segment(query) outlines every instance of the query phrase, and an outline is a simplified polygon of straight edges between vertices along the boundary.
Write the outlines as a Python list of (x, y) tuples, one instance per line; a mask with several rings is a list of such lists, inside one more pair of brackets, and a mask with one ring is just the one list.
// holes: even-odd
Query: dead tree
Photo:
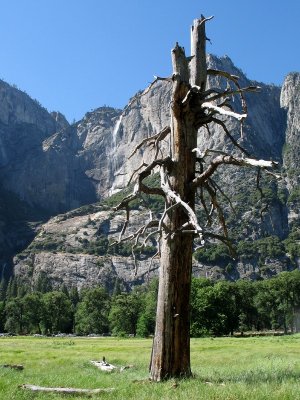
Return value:
[[(203, 245), (206, 238), (213, 237), (229, 243), (225, 220), (216, 196), (219, 187), (212, 184), (212, 176), (221, 165), (234, 165), (239, 167), (252, 166), (265, 169), (274, 166), (273, 162), (250, 158), (247, 152), (240, 146), (227, 129), (224, 118), (228, 117), (243, 121), (247, 115), (246, 105), (243, 96), (243, 92), (258, 91), (258, 87), (241, 88), (238, 83), (238, 77), (222, 71), (208, 69), (206, 63), (206, 42), (205, 23), (212, 18), (195, 19), (192, 29), (192, 57), (186, 57), (184, 49), (177, 44), (172, 51), (173, 75), (169, 79), (172, 83), (172, 96), (170, 109), (171, 119), (170, 125), (152, 137), (144, 139), (134, 150), (131, 157), (143, 146), (153, 146), (153, 161), (148, 164), (143, 163), (133, 174), (136, 183), (132, 194), (125, 198), (115, 209), (126, 209), (126, 220), (119, 240), (134, 239), (136, 245), (144, 235), (144, 243), (153, 235), (158, 235), (158, 241), (160, 261), (159, 288), (155, 330), (150, 367), (150, 378), (155, 381), (182, 376), (191, 376), (190, 357), (190, 299), (193, 241), (197, 236)], [(126, 238), (124, 234), (129, 220), (130, 202), (138, 197), (141, 193), (161, 195), (165, 202), (165, 210), (158, 221), (152, 218), (134, 234)], [(235, 146), (242, 153), (240, 157), (218, 152), (208, 149), (202, 153), (197, 147), (197, 133), (201, 127), (208, 127), (210, 123), (218, 124)], [(211, 215), (210, 208), (217, 211), (224, 234), (220, 235), (208, 231), (199, 224), (195, 212), (195, 195), (198, 190), (200, 201), (209, 219)], [(225, 91), (218, 88), (207, 89), (207, 77), (208, 75), (221, 76), (231, 83)], [(160, 187), (154, 188), (147, 186), (144, 179), (157, 169), (160, 173)], [(163, 158), (158, 158), (160, 142), (168, 136), (170, 141), (170, 154)], [(242, 114), (233, 111), (230, 99), (236, 95), (241, 96)]]

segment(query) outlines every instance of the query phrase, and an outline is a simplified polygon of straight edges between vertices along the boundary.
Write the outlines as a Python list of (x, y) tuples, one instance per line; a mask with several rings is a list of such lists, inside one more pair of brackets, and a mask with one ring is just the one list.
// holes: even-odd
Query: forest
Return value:
[[(34, 291), (18, 283), (17, 279), (12, 278), (6, 283), (3, 279), (0, 284), (0, 332), (19, 335), (36, 334), (50, 335), (63, 334), (117, 336), (127, 337), (132, 336), (148, 337), (154, 334), (158, 281), (154, 279), (145, 285), (134, 288), (131, 292), (123, 292), (121, 283), (116, 280), (113, 292), (109, 293), (101, 286), (78, 291), (75, 287), (68, 290), (64, 285), (60, 290), (53, 290), (47, 277), (42, 274)], [(251, 332), (262, 332), (268, 330), (279, 331), (286, 334), (300, 331), (300, 270), (284, 272), (271, 279), (255, 281), (240, 280), (236, 282), (222, 281), (215, 282), (202, 278), (193, 278), (191, 293), (191, 337), (232, 335), (237, 334), (241, 335)]]

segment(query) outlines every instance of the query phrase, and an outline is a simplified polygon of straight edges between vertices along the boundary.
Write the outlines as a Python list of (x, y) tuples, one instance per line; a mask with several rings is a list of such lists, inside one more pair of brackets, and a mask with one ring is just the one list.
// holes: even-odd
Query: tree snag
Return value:
[[(130, 180), (135, 179), (135, 186), (132, 194), (126, 197), (115, 209), (126, 209), (126, 220), (118, 240), (135, 239), (134, 247), (145, 233), (150, 230), (142, 244), (145, 245), (149, 237), (156, 234), (160, 259), (159, 285), (155, 334), (150, 365), (150, 377), (154, 382), (175, 377), (187, 377), (191, 376), (190, 355), (190, 300), (193, 242), (196, 237), (204, 244), (204, 240), (209, 237), (222, 241), (230, 246), (226, 224), (222, 209), (217, 200), (217, 193), (224, 195), (221, 188), (212, 179), (213, 174), (221, 165), (234, 165), (238, 167), (257, 167), (263, 169), (274, 167), (276, 162), (252, 159), (247, 152), (240, 146), (227, 129), (224, 118), (235, 118), (242, 123), (247, 115), (247, 107), (243, 96), (244, 92), (258, 91), (257, 87), (240, 88), (237, 77), (226, 72), (206, 69), (206, 43), (205, 22), (213, 18), (202, 18), (194, 20), (192, 31), (192, 57), (186, 57), (184, 49), (177, 44), (172, 51), (172, 59), (173, 71), (172, 78), (168, 78), (172, 83), (172, 96), (170, 109), (171, 123), (160, 132), (149, 138), (143, 140), (133, 151), (130, 157), (143, 146), (153, 147), (153, 161), (149, 164), (143, 163), (133, 174)], [(138, 198), (141, 193), (161, 195), (165, 202), (165, 210), (157, 221), (150, 212), (150, 220), (134, 234), (123, 238), (130, 218), (130, 202)], [(243, 154), (239, 157), (208, 148), (203, 154), (197, 147), (197, 135), (199, 128), (205, 127), (209, 130), (209, 123), (220, 125), (237, 150)], [(215, 210), (224, 235), (209, 231), (199, 225), (195, 212), (195, 202), (197, 192), (209, 223)], [(207, 75), (220, 76), (230, 82), (229, 88), (223, 91), (219, 88), (207, 89)], [(148, 187), (143, 180), (156, 169), (160, 170), (161, 184), (159, 188)], [(160, 142), (168, 136), (170, 141), (170, 154), (158, 160)], [(231, 98), (237, 95), (241, 97), (242, 113), (233, 112)], [(148, 87), (141, 96), (149, 91)]]

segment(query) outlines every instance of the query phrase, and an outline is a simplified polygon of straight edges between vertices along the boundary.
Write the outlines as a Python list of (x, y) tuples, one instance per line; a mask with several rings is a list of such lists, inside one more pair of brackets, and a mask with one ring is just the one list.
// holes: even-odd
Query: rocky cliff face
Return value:
[(125, 166), (128, 151), (132, 148), (144, 137), (161, 129), (168, 121), (168, 94), (163, 84), (158, 84), (146, 95), (142, 97), (136, 96), (123, 111), (105, 107), (87, 113), (83, 119), (70, 127), (60, 113), (49, 113), (23, 93), (3, 83), (1, 94), (5, 106), (0, 117), (0, 164), (2, 168), (0, 172), (0, 181), (5, 189), (14, 193), (30, 205), (44, 210), (45, 215), (54, 215), (96, 201), (125, 186), (128, 175), (140, 160), (140, 156)]
[[(151, 90), (137, 94), (123, 111), (105, 107), (86, 114), (84, 118), (76, 124), (68, 126), (64, 118), (57, 113), (50, 114), (21, 92), (4, 85), (2, 96), (5, 104), (0, 119), (4, 125), (0, 137), (0, 149), (2, 170), (0, 176), (3, 186), (30, 204), (44, 209), (49, 213), (54, 215), (101, 199), (125, 187), (132, 173), (149, 155), (142, 149), (131, 159), (127, 160), (130, 153), (142, 139), (158, 132), (169, 123), (170, 84), (165, 81), (155, 83)], [(249, 96), (249, 116), (243, 137), (241, 138), (239, 124), (233, 119), (229, 121), (229, 129), (237, 140), (256, 156), (281, 160), (284, 140), (284, 124), (285, 118), (279, 104), (280, 88), (261, 84), (261, 93)], [(199, 146), (204, 149), (214, 146), (222, 150), (233, 146), (219, 126), (211, 127), (210, 135), (205, 130), (199, 134)], [(228, 57), (220, 59), (210, 55), (207, 62), (211, 68), (223, 69), (240, 76), (242, 86), (253, 84), (236, 68)], [(220, 78), (210, 78), (209, 85), (225, 85)]]
[[(151, 257), (137, 254), (136, 265), (131, 255), (131, 245), (127, 244), (109, 247), (109, 244), (117, 241), (124, 222), (124, 213), (114, 213), (107, 207), (95, 204), (52, 218), (48, 223), (44, 224), (32, 244), (24, 251), (15, 257), (15, 273), (34, 289), (43, 273), (47, 276), (54, 288), (58, 288), (63, 284), (70, 288), (75, 286), (79, 289), (96, 285), (101, 285), (112, 291), (116, 280), (126, 289), (153, 277), (158, 267), (158, 261), (154, 260), (151, 266)], [(145, 213), (135, 211), (131, 214), (133, 218), (128, 230), (128, 234), (134, 233), (138, 226), (143, 223), (147, 217)]]
[(290, 229), (299, 227), (299, 221), (300, 215), (299, 211), (300, 203), (300, 192), (299, 188), (300, 180), (300, 112), (300, 73), (291, 73), (286, 78), (283, 84), (281, 95), (281, 106), (287, 111), (286, 128), (286, 140), (283, 149), (283, 162), (285, 182), (289, 195), (288, 201), (289, 211), (289, 216)]
[[(127, 291), (136, 285), (145, 283), (158, 274), (159, 260), (156, 256), (156, 243), (154, 239), (148, 242), (146, 248), (141, 252), (135, 247), (135, 260), (132, 255), (132, 243), (125, 242), (118, 244), (118, 238), (123, 227), (125, 216), (123, 212), (114, 212), (105, 204), (97, 203), (54, 217), (42, 226), (30, 246), (14, 258), (15, 274), (20, 280), (34, 290), (38, 285), (41, 277), (46, 276), (53, 289), (58, 289), (64, 284), (69, 288), (76, 287), (80, 289), (100, 285), (112, 292), (116, 282)], [(232, 260), (224, 249), (217, 246), (214, 254), (209, 247), (210, 259), (204, 252), (204, 257), (199, 257), (199, 251), (195, 250), (195, 256), (193, 260), (193, 276), (210, 278), (214, 280), (223, 279), (236, 280), (242, 278), (255, 280), (273, 276), (282, 271), (288, 271), (295, 268), (295, 261), (282, 251), (278, 251), (278, 242), (276, 249), (277, 253), (273, 256), (265, 250), (260, 256), (256, 250), (241, 253), (237, 260)], [(147, 210), (141, 206), (131, 212), (130, 224), (127, 228), (128, 237), (144, 225), (149, 216)], [(274, 245), (269, 239), (264, 243), (259, 243), (257, 249)], [(219, 254), (220, 248), (223, 253)]]
[[(66, 119), (59, 113), (49, 113), (26, 94), (17, 89), (10, 86), (4, 82), (0, 81), (0, 168), (0, 182), (4, 190), (14, 193), (28, 204), (35, 204), (39, 209), (44, 208), (46, 214), (48, 210), (47, 204), (38, 201), (39, 193), (41, 188), (35, 186), (34, 178), (45, 162), (45, 158), (43, 157), (42, 146), (43, 141), (56, 132), (64, 127), (68, 126)], [(43, 179), (44, 183), (44, 188), (47, 184), (47, 174), (44, 173)]]
[[(31, 221), (64, 212), (101, 200), (125, 187), (131, 174), (143, 162), (149, 161), (150, 153), (141, 149), (128, 161), (128, 156), (142, 139), (158, 132), (169, 123), (170, 83), (160, 80), (148, 91), (138, 93), (123, 110), (103, 107), (86, 114), (80, 122), (69, 126), (60, 113), (49, 113), (23, 93), (0, 81), (0, 100), (4, 105), (0, 112), (0, 181), (5, 192), (17, 197), (31, 216)], [(236, 211), (235, 216), (228, 209), (228, 216), (232, 228), (238, 237), (254, 240), (273, 235), (283, 239), (288, 236), (291, 223), (298, 220), (299, 205), (295, 199), (299, 181), (298, 165), (299, 131), (299, 74), (289, 74), (282, 88), (261, 83), (261, 93), (247, 96), (249, 115), (242, 136), (238, 124), (232, 118), (228, 122), (228, 128), (235, 139), (254, 156), (283, 162), (286, 175), (279, 185), (276, 180), (267, 180), (263, 199), (259, 199), (260, 190), (255, 192), (256, 174), (247, 170), (237, 172), (234, 168), (220, 171), (218, 179), (231, 197)], [(85, 216), (81, 215), (81, 223), (90, 226), (89, 220), (84, 222), (86, 218), (95, 218), (96, 231), (87, 230), (86, 238), (65, 230), (66, 220), (71, 227), (77, 223), (69, 214), (49, 221), (26, 251), (14, 261), (16, 272), (34, 278), (43, 270), (57, 282), (66, 281), (70, 286), (79, 281), (78, 286), (91, 285), (96, 274), (98, 283), (110, 275), (122, 279), (130, 285), (135, 281), (143, 280), (150, 261), (150, 256), (143, 259), (140, 275), (129, 277), (128, 270), (134, 270), (134, 260), (119, 254), (96, 254), (79, 246), (81, 239), (84, 243), (96, 241), (98, 233), (112, 238), (119, 228), (107, 229), (117, 223), (108, 210), (102, 210), (98, 220), (88, 212)], [(232, 143), (220, 126), (215, 126), (199, 132), (199, 146), (202, 150), (213, 148), (223, 151), (232, 150)], [(241, 87), (257, 83), (247, 79), (243, 73), (235, 67), (229, 57), (219, 58), (208, 56), (209, 68), (225, 70), (239, 76)], [(234, 264), (231, 273), (232, 280), (242, 276), (259, 275), (260, 267), (258, 260), (246, 260)], [(210, 276), (230, 276), (216, 264), (207, 266), (195, 260), (195, 273)], [(264, 265), (274, 265), (278, 262), (283, 269), (292, 268), (296, 259), (287, 257), (287, 261), (274, 261), (270, 256)], [(59, 237), (48, 249), (49, 235), (53, 224)], [(226, 85), (222, 78), (210, 78), (209, 86)], [(4, 221), (0, 227), (0, 245), (4, 238), (8, 223)], [(36, 227), (31, 225), (29, 239), (36, 235)], [(166, 140), (162, 151), (167, 151), (168, 145)], [(76, 281), (77, 269), (81, 278)], [(97, 262), (106, 267), (97, 268)], [(39, 217), (33, 215), (39, 209)]]
[(58, 113), (49, 114), (46, 109), (42, 108), (37, 101), (31, 99), (28, 95), (0, 80), (0, 165), (2, 169), (17, 161), (34, 148), (39, 146), (44, 139), (68, 124), (63, 116), (58, 117)]
[(40, 106), (37, 101), (33, 100), (25, 93), (0, 80), (0, 186), (1, 190), (0, 209), (0, 264), (5, 271), (10, 269), (10, 257), (29, 243), (35, 235), (35, 225), (29, 222), (40, 219), (48, 213), (45, 208), (42, 213), (40, 204), (33, 210), (29, 203), (34, 204), (36, 189), (31, 190), (31, 198), (25, 196), (32, 186), (31, 179), (33, 168), (26, 168), (34, 158), (37, 151), (41, 148), (43, 140), (68, 124), (64, 117), (58, 113), (49, 114), (46, 109)]

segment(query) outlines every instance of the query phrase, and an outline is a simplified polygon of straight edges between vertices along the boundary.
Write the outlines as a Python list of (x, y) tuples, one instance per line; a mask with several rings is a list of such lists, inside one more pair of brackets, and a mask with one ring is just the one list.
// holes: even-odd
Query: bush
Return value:
[(205, 246), (202, 248), (197, 249), (194, 254), (194, 258), (199, 262), (201, 262), (205, 264), (214, 264), (218, 263), (223, 264), (227, 264), (230, 262), (231, 258), (228, 247), (225, 245), (221, 243), (222, 244), (214, 244)]

